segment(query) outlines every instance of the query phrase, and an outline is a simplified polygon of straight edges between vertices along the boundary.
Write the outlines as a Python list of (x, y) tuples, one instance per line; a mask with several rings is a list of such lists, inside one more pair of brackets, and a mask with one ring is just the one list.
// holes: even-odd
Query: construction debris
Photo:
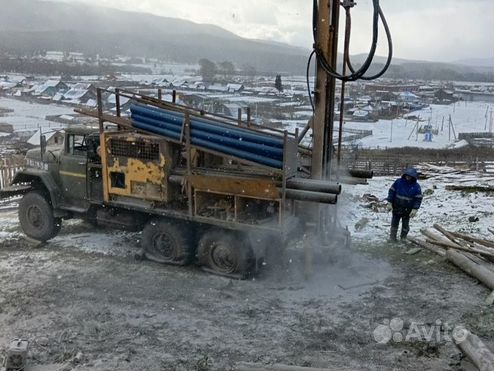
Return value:
[(438, 224), (434, 224), (434, 229), (442, 234), (439, 234), (429, 229), (424, 229), (421, 231), (426, 237), (425, 241), (410, 237), (410, 241), (439, 255), (445, 257), (451, 262), (468, 274), (476, 278), (490, 289), (494, 290), (494, 241), (483, 239), (457, 232), (450, 232)]
[(5, 371), (21, 371), (25, 369), (26, 365), (28, 349), (28, 341), (19, 339), (15, 339), (10, 344), (5, 362)]
[(494, 192), (494, 187), (490, 186), (478, 186), (458, 185), (449, 185), (445, 186), (446, 190), (460, 191), (467, 192)]
[(461, 342), (457, 342), (457, 345), (464, 354), (468, 356), (468, 357), (480, 371), (494, 371), (494, 355), (488, 347), (475, 335), (470, 332), (466, 331), (466, 336), (461, 337), (465, 339)]

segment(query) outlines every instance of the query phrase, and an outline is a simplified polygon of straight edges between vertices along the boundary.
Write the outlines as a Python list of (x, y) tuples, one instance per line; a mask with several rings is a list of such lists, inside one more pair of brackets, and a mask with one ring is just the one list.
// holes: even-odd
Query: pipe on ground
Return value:
[(373, 178), (373, 171), (363, 170), (350, 170), (348, 171), (350, 176), (356, 178), (362, 178), (369, 179)]

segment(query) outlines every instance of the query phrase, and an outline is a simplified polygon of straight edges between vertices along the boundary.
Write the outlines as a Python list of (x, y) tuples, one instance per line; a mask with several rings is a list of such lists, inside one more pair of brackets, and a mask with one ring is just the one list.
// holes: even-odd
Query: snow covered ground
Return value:
[[(372, 130), (373, 134), (354, 143), (365, 148), (390, 148), (401, 147), (442, 148), (451, 148), (466, 145), (465, 141), (460, 142), (455, 139), (455, 134), (466, 132), (487, 132), (494, 127), (494, 122), (491, 123), (491, 114), (494, 110), (494, 104), (483, 102), (459, 102), (451, 105), (434, 105), (418, 111), (414, 111), (409, 115), (419, 117), (421, 126), (430, 122), (434, 131), (438, 129), (438, 135), (434, 135), (431, 142), (424, 141), (424, 134), (417, 134), (415, 129), (417, 120), (402, 118), (391, 120), (380, 120), (376, 122), (356, 122), (346, 121), (344, 125), (345, 129)], [(283, 120), (284, 128), (293, 133), (297, 127), (301, 129), (307, 124), (307, 120)], [(448, 124), (450, 114), (454, 128), (450, 132)], [(310, 144), (310, 131), (303, 143)], [(340, 124), (335, 120), (335, 130)], [(337, 130), (333, 137), (337, 139)], [(492, 115), (494, 121), (494, 112)]]
[(73, 107), (64, 106), (51, 103), (50, 104), (32, 103), (20, 100), (9, 98), (0, 97), (0, 107), (14, 110), (14, 112), (8, 113), (4, 116), (0, 117), (0, 122), (13, 125), (14, 129), (20, 130), (23, 129), (32, 129), (38, 127), (48, 127), (52, 126), (59, 127), (59, 124), (48, 121), (45, 119), (47, 115), (73, 114)]
[[(493, 235), (486, 229), (494, 226), (494, 193), (450, 191), (446, 189), (446, 185), (488, 185), (493, 183), (493, 177), (480, 178), (472, 174), (455, 176), (439, 176), (419, 181), (424, 195), (422, 206), (417, 215), (410, 223), (410, 235), (419, 236), (421, 228), (432, 228), (433, 224), (437, 223), (450, 230), (471, 233), (493, 239)], [(343, 186), (344, 194), (339, 205), (345, 216), (343, 224), (348, 225), (354, 240), (363, 241), (384, 242), (388, 237), (391, 219), (391, 214), (385, 209), (385, 202), (373, 208), (363, 195), (368, 194), (375, 196), (380, 200), (385, 200), (389, 188), (397, 177), (377, 177), (370, 179), (368, 185)], [(354, 227), (356, 223), (364, 218), (368, 219), (368, 223), (360, 230)], [(469, 222), (469, 217), (476, 217), (480, 220), (474, 222)]]
[(432, 142), (428, 142), (424, 141), (424, 134), (416, 135), (414, 128), (416, 124), (416, 120), (408, 120), (403, 118), (392, 120), (380, 120), (374, 123), (358, 122), (346, 122), (345, 128), (369, 130), (373, 130), (373, 135), (359, 140), (357, 144), (367, 148), (386, 147), (402, 147), (409, 146), (427, 148), (444, 148), (452, 146), (456, 141), (452, 131), (450, 132), (448, 124), (450, 114), (456, 135), (463, 132), (488, 132), (490, 127), (490, 113), (494, 108), (494, 104), (482, 102), (458, 102), (450, 105), (432, 105), (429, 107), (410, 114), (426, 121), (419, 123), (422, 125), (427, 124), (430, 120), (433, 130), (438, 130), (438, 135), (433, 136)]

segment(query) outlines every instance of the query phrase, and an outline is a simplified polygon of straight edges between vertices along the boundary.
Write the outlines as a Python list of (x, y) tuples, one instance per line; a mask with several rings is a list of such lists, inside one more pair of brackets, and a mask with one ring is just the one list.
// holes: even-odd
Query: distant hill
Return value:
[(493, 69), (494, 69), (494, 58), (471, 58), (469, 59), (465, 59), (459, 60), (452, 62), (455, 64), (471, 66), (482, 67), (487, 67)]
[(162, 57), (172, 61), (195, 63), (201, 58), (207, 58), (217, 62), (227, 60), (234, 62), (239, 66), (246, 64), (252, 65), (259, 71), (302, 73), (309, 52), (302, 49), (284, 44), (275, 44), (245, 39), (214, 25), (198, 24), (184, 20), (85, 5), (76, 2), (68, 3), (29, 0), (1, 1), (0, 16), (0, 50), (22, 54), (28, 54), (43, 50), (80, 51), (84, 53), (108, 56), (119, 54), (143, 57)]
[[(239, 67), (250, 65), (260, 72), (275, 73), (304, 74), (309, 50), (276, 42), (245, 39), (217, 26), (205, 24), (199, 24), (185, 20), (86, 5), (78, 2), (61, 2), (30, 0), (2, 0), (0, 4), (0, 52), (8, 52), (17, 55), (30, 55), (49, 50), (78, 51), (91, 55), (112, 56), (119, 54), (133, 57), (157, 57), (181, 63), (195, 63), (202, 58), (207, 58), (215, 62), (232, 61)], [(395, 58), (390, 72), (386, 76), (392, 77), (446, 79), (473, 79), (477, 81), (492, 81), (492, 70), (485, 67), (471, 67), (455, 64), (434, 63), (423, 61), (412, 61)], [(353, 57), (355, 66), (363, 62), (365, 55), (361, 54)], [(376, 68), (386, 60), (382, 57), (375, 57)]]
[[(473, 64), (469, 65), (466, 63), (449, 63), (435, 62), (416, 60), (410, 60), (399, 58), (393, 58), (393, 62), (385, 76), (390, 78), (405, 79), (434, 80), (444, 80), (494, 82), (494, 66), (485, 66)], [(373, 66), (369, 73), (371, 74), (378, 71), (386, 62), (386, 58), (380, 56), (376, 56), (373, 61)], [(352, 56), (352, 62), (356, 65), (361, 65), (367, 56), (363, 54)]]

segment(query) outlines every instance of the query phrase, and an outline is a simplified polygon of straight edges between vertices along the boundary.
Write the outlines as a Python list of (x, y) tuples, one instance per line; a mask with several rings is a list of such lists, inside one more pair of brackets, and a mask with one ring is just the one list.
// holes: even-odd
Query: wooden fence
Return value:
[(440, 165), (445, 165), (453, 167), (460, 166), (488, 172), (492, 171), (492, 164), (494, 160), (494, 151), (481, 149), (447, 150), (424, 150), (408, 148), (382, 151), (372, 150), (360, 150), (345, 153), (343, 161), (349, 169), (362, 170), (372, 170), (375, 175), (400, 175), (404, 169), (425, 162)]
[(9, 158), (0, 158), (0, 190), (10, 185), (17, 171), (21, 170), (24, 166), (24, 160), (16, 157)]

